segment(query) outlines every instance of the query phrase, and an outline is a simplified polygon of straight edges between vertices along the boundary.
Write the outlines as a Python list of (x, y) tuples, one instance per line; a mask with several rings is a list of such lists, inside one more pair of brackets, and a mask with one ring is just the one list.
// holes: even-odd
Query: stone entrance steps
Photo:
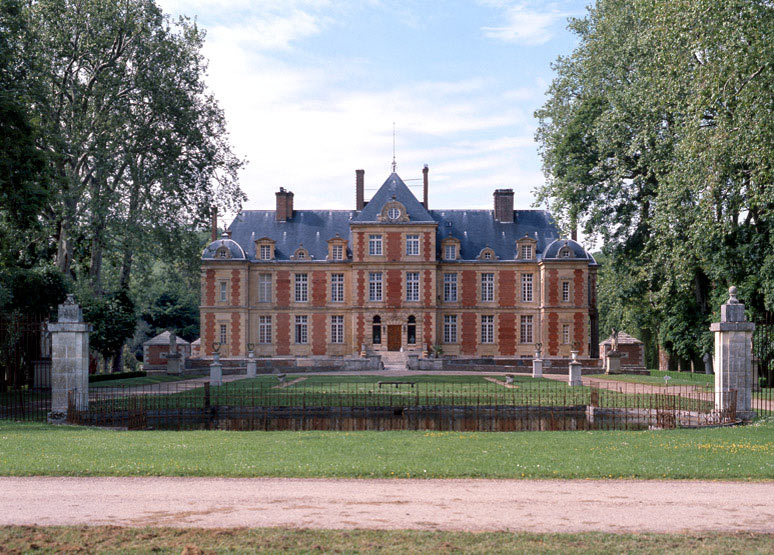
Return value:
[(405, 371), (407, 368), (407, 353), (398, 351), (381, 351), (380, 353), (385, 370)]

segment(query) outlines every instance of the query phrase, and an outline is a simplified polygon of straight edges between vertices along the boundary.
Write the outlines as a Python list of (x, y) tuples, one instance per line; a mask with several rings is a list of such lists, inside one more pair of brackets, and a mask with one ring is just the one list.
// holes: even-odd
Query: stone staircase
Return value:
[(382, 357), (382, 361), (385, 370), (394, 371), (407, 371), (407, 353), (398, 351), (382, 351), (379, 353)]

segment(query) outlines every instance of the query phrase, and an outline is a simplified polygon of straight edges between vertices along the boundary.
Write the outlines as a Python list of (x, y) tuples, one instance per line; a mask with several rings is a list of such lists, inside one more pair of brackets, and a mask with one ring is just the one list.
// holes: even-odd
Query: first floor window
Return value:
[(482, 273), (481, 276), (481, 302), (490, 302), (494, 301), (494, 273)]
[(457, 315), (444, 315), (444, 320), (443, 337), (445, 343), (457, 343)]
[(306, 344), (308, 341), (308, 329), (307, 316), (295, 316), (295, 343), (300, 344)]
[(417, 302), (420, 300), (419, 293), (419, 272), (406, 272), (406, 301), (411, 302)]
[(562, 301), (565, 302), (569, 302), (570, 300), (570, 282), (568, 281), (563, 281), (562, 284)]
[(220, 327), (220, 343), (223, 344), (227, 344), (227, 325), (225, 324), (221, 324)]
[(494, 315), (481, 315), (481, 342), (485, 344), (490, 344), (494, 343)]
[(270, 344), (272, 341), (272, 316), (259, 316), (259, 333), (258, 342), (261, 344)]
[(419, 235), (406, 235), (406, 255), (415, 256), (419, 255)]
[(331, 302), (344, 302), (344, 274), (331, 274)]
[(259, 274), (259, 302), (272, 302), (272, 275), (267, 273)]
[(382, 301), (382, 272), (369, 272), (369, 301)]
[(295, 302), (308, 302), (308, 279), (307, 274), (295, 274)]
[(344, 342), (344, 316), (336, 315), (331, 317), (331, 343), (340, 344)]
[(520, 342), (526, 344), (533, 343), (533, 315), (522, 315), (520, 319)]
[(369, 235), (369, 255), (382, 255), (382, 235)]
[(533, 274), (522, 274), (522, 302), (533, 302)]
[(228, 285), (226, 281), (221, 281), (219, 285), (220, 287), (220, 301), (223, 302), (227, 302), (227, 287)]
[(457, 302), (457, 273), (445, 273), (444, 276), (444, 302)]
[(565, 344), (569, 344), (570, 342), (570, 324), (563, 324), (562, 329), (562, 343)]

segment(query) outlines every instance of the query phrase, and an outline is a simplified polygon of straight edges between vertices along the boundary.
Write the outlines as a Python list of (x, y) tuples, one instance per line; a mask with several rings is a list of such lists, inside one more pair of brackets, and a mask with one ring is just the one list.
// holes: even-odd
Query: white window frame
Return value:
[(444, 315), (443, 333), (443, 337), (444, 343), (451, 343), (449, 344), (457, 343), (457, 315)]
[(370, 256), (381, 256), (383, 253), (383, 249), (382, 234), (370, 234), (369, 237), (369, 247), (368, 251)]
[(570, 324), (563, 324), (562, 329), (562, 344), (568, 345), (571, 341), (570, 342), (571, 336), (571, 328)]
[(522, 302), (534, 302), (534, 291), (533, 289), (534, 275), (530, 273), (531, 274), (521, 274), (521, 298)]
[(332, 273), (331, 276), (331, 302), (335, 302), (337, 303), (344, 302), (344, 273)]
[(481, 344), (494, 344), (494, 315), (481, 315)]
[(534, 320), (532, 315), (522, 315), (520, 318), (520, 343), (525, 344), (530, 344), (534, 342)]
[(258, 344), (272, 344), (272, 315), (259, 315), (258, 336)]
[(308, 317), (305, 315), (295, 315), (295, 321), (294, 338), (296, 344), (308, 344)]
[(295, 302), (308, 302), (308, 274), (304, 273), (295, 273), (294, 298)]
[(228, 343), (228, 325), (226, 324), (220, 324), (219, 328), (219, 332), (220, 344), (223, 345), (227, 345)]
[(331, 315), (331, 343), (336, 344), (344, 344), (344, 315)]
[(262, 303), (268, 303), (272, 302), (273, 295), (272, 294), (272, 274), (268, 273), (260, 273), (258, 277), (258, 301)]
[(228, 302), (228, 281), (219, 281), (219, 302)]
[(532, 260), (534, 257), (534, 249), (533, 245), (529, 244), (523, 244), (521, 247), (521, 259), (526, 260)]
[(266, 244), (262, 244), (259, 246), (260, 258), (262, 260), (271, 260), (272, 256), (271, 255), (271, 245)]
[(458, 297), (457, 290), (457, 273), (444, 273), (443, 278), (443, 294), (444, 302), (457, 302)]
[(492, 302), (495, 300), (494, 295), (494, 273), (481, 273), (481, 302)]
[(565, 280), (563, 281), (562, 282), (562, 293), (561, 291), (562, 298), (562, 302), (570, 302), (571, 298), (570, 285), (570, 281), (566, 280)]
[(336, 261), (340, 261), (344, 259), (343, 253), (344, 249), (343, 245), (333, 245), (331, 251), (332, 260)]
[(382, 272), (369, 272), (369, 302), (381, 302), (383, 299), (383, 293)]
[(447, 243), (444, 247), (444, 260), (452, 261), (457, 259), (457, 245), (454, 243)]
[(406, 272), (406, 302), (420, 302), (420, 272)]
[(406, 256), (419, 256), (420, 252), (420, 236), (415, 234), (406, 235)]

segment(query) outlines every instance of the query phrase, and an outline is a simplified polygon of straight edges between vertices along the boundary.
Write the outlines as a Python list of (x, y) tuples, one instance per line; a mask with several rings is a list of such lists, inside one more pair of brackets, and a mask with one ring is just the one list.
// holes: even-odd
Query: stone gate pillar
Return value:
[(729, 287), (729, 300), (721, 306), (720, 322), (712, 323), (710, 329), (714, 333), (715, 339), (714, 367), (715, 373), (715, 409), (719, 411), (729, 410), (735, 401), (737, 416), (741, 418), (750, 418), (754, 416), (751, 409), (753, 371), (752, 364), (752, 335), (756, 324), (746, 321), (743, 304), (738, 301), (736, 287)]
[(57, 424), (65, 421), (68, 408), (68, 396), (72, 391), (76, 408), (83, 411), (88, 408), (89, 344), (90, 325), (84, 322), (81, 308), (75, 301), (73, 295), (68, 295), (64, 303), (58, 306), (58, 322), (49, 324), (48, 328), (51, 334), (52, 355), (51, 360), (51, 412), (48, 420)]

